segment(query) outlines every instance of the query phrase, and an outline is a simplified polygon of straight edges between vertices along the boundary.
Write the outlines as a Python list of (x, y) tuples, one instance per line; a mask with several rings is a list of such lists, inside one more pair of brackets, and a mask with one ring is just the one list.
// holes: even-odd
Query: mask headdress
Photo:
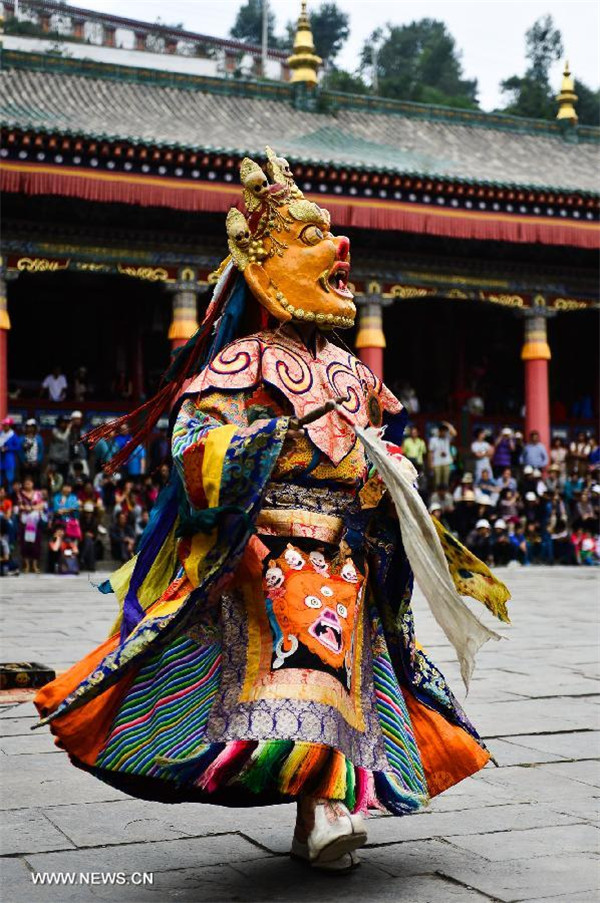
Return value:
[(108, 472), (114, 471), (124, 464), (135, 448), (149, 437), (161, 415), (172, 408), (186, 381), (196, 375), (225, 344), (239, 337), (246, 305), (254, 298), (270, 315), (282, 322), (293, 320), (311, 322), (323, 329), (352, 327), (356, 312), (352, 294), (347, 285), (349, 272), (349, 240), (330, 235), (330, 213), (304, 197), (296, 185), (288, 162), (267, 147), (266, 174), (259, 164), (246, 156), (239, 165), (246, 215), (236, 208), (230, 210), (226, 219), (227, 239), (230, 255), (218, 269), (219, 278), (203, 321), (195, 335), (177, 352), (164, 375), (159, 393), (135, 411), (90, 432), (86, 438), (92, 446), (101, 438), (113, 438), (124, 425), (133, 437), (105, 467)]

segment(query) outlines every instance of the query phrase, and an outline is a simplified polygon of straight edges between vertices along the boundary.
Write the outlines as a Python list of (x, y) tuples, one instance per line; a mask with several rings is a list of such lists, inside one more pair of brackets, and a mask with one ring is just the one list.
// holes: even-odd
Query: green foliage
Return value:
[(575, 80), (575, 92), (578, 97), (576, 108), (579, 118), (580, 123), (593, 126), (600, 126), (600, 89), (594, 91), (585, 84), (578, 80)]
[(554, 27), (553, 19), (549, 14), (537, 20), (534, 24), (526, 33), (526, 57), (530, 63), (527, 74), (539, 83), (548, 83), (549, 73), (552, 63), (561, 58), (564, 53), (561, 32)]
[(322, 87), (326, 90), (346, 93), (361, 94), (366, 94), (370, 91), (369, 87), (360, 75), (353, 74), (346, 71), (332, 68), (325, 76), (322, 82)]
[(552, 17), (548, 15), (537, 20), (525, 34), (526, 54), (529, 64), (524, 76), (515, 75), (501, 82), (501, 89), (508, 97), (508, 104), (502, 111), (510, 114), (532, 118), (551, 119), (555, 117), (557, 109), (555, 97), (556, 91), (552, 89), (549, 80), (549, 74), (552, 64), (561, 57), (563, 50), (561, 33), (554, 26)]
[(361, 71), (371, 73), (374, 92), (380, 95), (418, 102), (436, 103), (467, 108), (477, 108), (477, 81), (464, 79), (460, 57), (455, 41), (442, 21), (427, 18), (402, 26), (389, 25), (372, 33), (361, 52)]
[[(350, 16), (339, 8), (335, 2), (323, 2), (320, 7), (309, 11), (309, 16), (316, 52), (324, 61), (328, 68), (332, 67), (336, 58), (349, 37), (350, 31)], [(280, 42), (281, 46), (290, 51), (292, 49), (297, 27), (297, 21), (289, 21), (286, 26), (286, 37)]]
[(311, 11), (309, 16), (317, 54), (330, 63), (334, 62), (350, 34), (349, 15), (338, 8), (335, 2), (323, 2), (319, 8)]
[[(234, 24), (230, 31), (232, 37), (245, 42), (260, 46), (262, 42), (262, 0), (247, 0), (239, 10)], [(279, 41), (275, 35), (275, 15), (269, 7), (268, 18), (268, 43), (270, 47), (275, 48), (279, 46)]]

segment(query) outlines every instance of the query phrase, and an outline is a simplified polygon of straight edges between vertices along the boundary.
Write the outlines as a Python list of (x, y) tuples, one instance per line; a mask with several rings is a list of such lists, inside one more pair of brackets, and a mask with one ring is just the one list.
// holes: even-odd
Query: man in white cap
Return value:
[(492, 540), (493, 544), (492, 551), (495, 565), (508, 565), (515, 557), (515, 551), (508, 535), (507, 524), (503, 518), (499, 518), (495, 521)]
[(487, 564), (492, 560), (492, 551), (491, 526), (489, 520), (482, 518), (477, 521), (474, 528), (467, 538), (466, 544), (470, 551)]
[(84, 433), (82, 426), (83, 420), (83, 414), (79, 409), (72, 412), (70, 419), (70, 450), (69, 454), (71, 469), (76, 462), (80, 462), (82, 466), (82, 475), (85, 477), (89, 476), (89, 467), (87, 459), (87, 449), (85, 445), (81, 440)]
[(22, 476), (28, 475), (33, 481), (36, 488), (39, 488), (41, 484), (41, 470), (44, 454), (44, 443), (42, 438), (38, 431), (37, 421), (33, 418), (26, 420), (24, 434), (21, 443), (20, 456), (23, 470)]

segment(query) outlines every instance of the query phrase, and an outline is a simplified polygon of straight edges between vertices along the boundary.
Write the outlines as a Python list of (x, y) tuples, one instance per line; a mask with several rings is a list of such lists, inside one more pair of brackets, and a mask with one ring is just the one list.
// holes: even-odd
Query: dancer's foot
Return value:
[(347, 856), (366, 843), (367, 835), (363, 819), (360, 815), (352, 815), (344, 804), (337, 800), (324, 800), (302, 799), (298, 806), (298, 815), (292, 847), (292, 855), (318, 866), (339, 861), (340, 870), (347, 870), (354, 865), (348, 860)]

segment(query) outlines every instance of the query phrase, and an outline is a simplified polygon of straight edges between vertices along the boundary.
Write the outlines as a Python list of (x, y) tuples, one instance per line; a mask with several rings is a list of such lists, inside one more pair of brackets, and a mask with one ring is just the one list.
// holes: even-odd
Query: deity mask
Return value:
[[(282, 634), (277, 650), (281, 663), (298, 649), (298, 641), (333, 669), (345, 668), (351, 670), (353, 635), (360, 602), (362, 577), (354, 570), (354, 582), (350, 582), (341, 575), (329, 575), (317, 572), (309, 559), (298, 568), (295, 560), (288, 561), (288, 553), (296, 550), (289, 546), (285, 555), (276, 561), (272, 561), (266, 573), (265, 588), (270, 600), (273, 617)], [(276, 570), (285, 575), (283, 581), (275, 588), (270, 585), (269, 575)]]
[(295, 183), (288, 162), (267, 148), (268, 163), (266, 169), (274, 181), (270, 183), (264, 171), (252, 160), (245, 158), (240, 166), (247, 217), (236, 208), (230, 210), (227, 217), (228, 244), (233, 262), (242, 272), (253, 295), (274, 317), (283, 322), (292, 320), (315, 323), (320, 329), (352, 327), (356, 310), (348, 283), (350, 268), (350, 243), (348, 238), (331, 234), (329, 212), (305, 199)]

